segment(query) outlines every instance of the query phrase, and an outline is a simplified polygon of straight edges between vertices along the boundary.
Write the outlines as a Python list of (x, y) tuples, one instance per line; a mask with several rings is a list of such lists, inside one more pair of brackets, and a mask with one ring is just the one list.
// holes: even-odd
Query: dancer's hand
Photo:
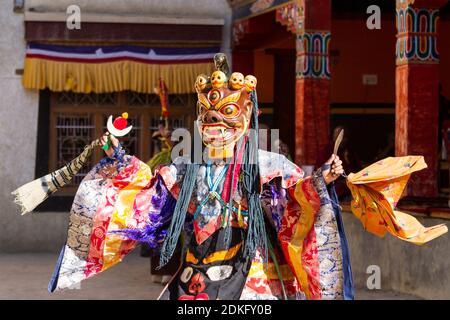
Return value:
[(327, 184), (328, 184), (334, 181), (339, 178), (339, 176), (343, 174), (344, 172), (343, 165), (342, 167), (342, 162), (337, 155), (333, 154), (327, 161), (325, 164), (325, 169), (322, 170), (323, 177), (326, 183)]
[(106, 155), (111, 158), (114, 154), (114, 150), (113, 146), (116, 147), (119, 145), (119, 142), (117, 138), (112, 135), (111, 136), (109, 132), (106, 132), (101, 138), (101, 146), (103, 146), (107, 143), (108, 139), (109, 138), (111, 142), (110, 147), (106, 150), (105, 151)]

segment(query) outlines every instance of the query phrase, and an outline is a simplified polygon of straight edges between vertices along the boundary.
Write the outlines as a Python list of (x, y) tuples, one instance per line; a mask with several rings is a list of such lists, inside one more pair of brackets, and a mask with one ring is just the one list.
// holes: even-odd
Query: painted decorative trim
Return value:
[(235, 45), (239, 44), (239, 42), (249, 30), (249, 20), (247, 19), (248, 20), (243, 20), (235, 22), (233, 25), (233, 44)]
[(257, 0), (253, 2), (250, 7), (250, 11), (254, 14), (264, 11), (271, 8), (273, 5), (275, 0)]
[(330, 32), (316, 31), (309, 31), (298, 35), (296, 41), (297, 51), (296, 72), (297, 78), (315, 78), (330, 79), (331, 75), (329, 64), (329, 47), (331, 36)]
[(304, 21), (304, 5), (303, 1), (295, 1), (281, 7), (276, 10), (276, 21), (287, 27), (287, 30), (297, 35), (296, 44), (297, 57), (296, 66), (296, 74), (297, 78), (315, 78), (330, 79), (329, 58), (329, 44), (331, 36), (330, 32), (326, 31), (310, 30), (305, 30)]
[(236, 3), (231, 5), (233, 13), (233, 21), (240, 21), (245, 19), (249, 19), (256, 16), (275, 10), (297, 0), (251, 0), (247, 1), (236, 1)]
[(293, 32), (291, 33), (297, 34), (301, 32), (304, 28), (303, 24), (304, 18), (304, 7), (300, 5), (299, 6), (297, 2), (293, 2), (281, 7), (276, 10), (276, 21), (283, 25), (287, 27), (288, 31)]
[(429, 9), (413, 8), (409, 6), (398, 6), (396, 12), (397, 37), (396, 50), (396, 61), (397, 65), (408, 64), (439, 63), (439, 55), (437, 47), (437, 26), (439, 18), (439, 9)]

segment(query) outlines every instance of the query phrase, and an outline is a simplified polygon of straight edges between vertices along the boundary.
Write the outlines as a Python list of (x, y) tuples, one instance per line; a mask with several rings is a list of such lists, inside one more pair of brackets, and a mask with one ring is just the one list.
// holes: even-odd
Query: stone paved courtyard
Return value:
[[(40, 253), (24, 254), (0, 254), (0, 299), (156, 299), (163, 288), (162, 285), (152, 283), (149, 274), (149, 260), (139, 256), (138, 251), (126, 257), (123, 262), (99, 275), (83, 282), (80, 290), (72, 290), (51, 294), (47, 292), (47, 285), (57, 258), (57, 254)], [(357, 290), (356, 299), (392, 299), (396, 300), (403, 299), (419, 299), (416, 297), (390, 291), (379, 291)]]

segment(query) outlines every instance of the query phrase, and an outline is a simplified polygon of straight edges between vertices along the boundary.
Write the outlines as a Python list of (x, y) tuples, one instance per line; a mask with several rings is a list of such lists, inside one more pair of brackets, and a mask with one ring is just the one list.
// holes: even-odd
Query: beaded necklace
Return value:
[[(208, 161), (206, 168), (206, 176), (208, 187), (208, 194), (202, 201), (198, 206), (194, 214), (194, 220), (196, 219), (202, 208), (207, 203), (212, 200), (217, 199), (221, 205), (224, 211), (224, 216), (228, 208), (229, 209), (230, 205), (225, 202), (222, 197), (217, 191), (218, 187), (223, 181), (230, 165), (226, 163), (224, 167), (213, 182), (211, 170), (211, 165), (212, 167), (211, 161)], [(248, 210), (241, 210), (240, 205), (238, 209), (237, 207), (231, 206), (231, 210), (236, 213), (244, 215), (248, 215)]]

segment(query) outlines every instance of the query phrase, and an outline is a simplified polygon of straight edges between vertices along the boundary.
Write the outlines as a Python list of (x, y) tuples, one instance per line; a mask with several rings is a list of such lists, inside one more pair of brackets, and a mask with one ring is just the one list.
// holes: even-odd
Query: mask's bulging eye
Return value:
[(211, 90), (208, 94), (208, 101), (209, 99), (210, 103), (215, 104), (222, 98), (222, 95), (220, 91), (216, 90)]
[(213, 281), (217, 281), (224, 280), (230, 277), (233, 269), (233, 267), (229, 265), (222, 265), (218, 266), (214, 266), (209, 268), (206, 273), (210, 280)]
[(180, 276), (180, 280), (184, 283), (186, 283), (191, 279), (193, 272), (193, 268), (191, 267), (186, 267), (183, 271)]
[(240, 113), (240, 108), (235, 104), (227, 104), (220, 108), (219, 112), (224, 115), (224, 116), (229, 118), (233, 118), (239, 115)]

